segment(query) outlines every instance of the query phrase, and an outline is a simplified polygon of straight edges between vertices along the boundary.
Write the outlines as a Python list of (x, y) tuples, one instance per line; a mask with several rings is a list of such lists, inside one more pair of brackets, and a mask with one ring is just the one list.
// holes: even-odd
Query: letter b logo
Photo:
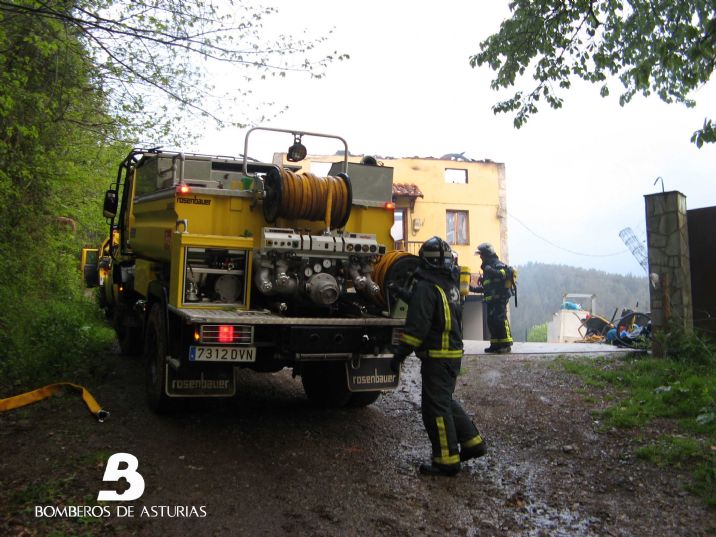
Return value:
[[(115, 453), (108, 459), (103, 479), (103, 481), (118, 481), (122, 478), (126, 479), (130, 487), (122, 493), (118, 493), (113, 490), (100, 490), (97, 499), (99, 501), (130, 501), (135, 500), (141, 497), (144, 491), (145, 483), (141, 474), (137, 472), (138, 466), (138, 460), (134, 455), (127, 453)], [(127, 467), (123, 469), (119, 469), (120, 463), (125, 463)]]

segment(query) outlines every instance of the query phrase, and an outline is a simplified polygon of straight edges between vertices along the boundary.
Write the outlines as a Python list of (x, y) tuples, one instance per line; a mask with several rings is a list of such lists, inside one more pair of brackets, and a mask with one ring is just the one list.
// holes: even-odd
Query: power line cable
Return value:
[(558, 249), (575, 255), (590, 257), (611, 257), (624, 254), (629, 252), (629, 250), (625, 249), (618, 252), (603, 254), (593, 254), (575, 251), (561, 246), (538, 234), (518, 218), (507, 211), (508, 216), (512, 218), (516, 221), (523, 227), (537, 238)]

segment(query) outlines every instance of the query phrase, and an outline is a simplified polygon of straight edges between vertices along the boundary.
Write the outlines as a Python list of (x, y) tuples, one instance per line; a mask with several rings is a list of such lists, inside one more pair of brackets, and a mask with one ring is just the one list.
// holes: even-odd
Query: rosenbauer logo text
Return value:
[[(147, 518), (203, 518), (207, 516), (206, 506), (170, 505), (152, 505), (148, 506), (120, 505), (111, 506), (103, 505), (36, 505), (35, 510), (35, 517), (42, 518), (65, 517), (69, 518), (88, 517), (101, 518), (114, 516), (122, 518), (142, 517)], [(122, 493), (112, 489), (108, 490), (100, 490), (97, 497), (97, 502), (125, 502), (137, 500), (143, 495), (145, 488), (145, 480), (138, 470), (140, 461), (133, 455), (128, 453), (115, 453), (109, 457), (102, 481), (117, 483), (124, 479), (128, 486)]]

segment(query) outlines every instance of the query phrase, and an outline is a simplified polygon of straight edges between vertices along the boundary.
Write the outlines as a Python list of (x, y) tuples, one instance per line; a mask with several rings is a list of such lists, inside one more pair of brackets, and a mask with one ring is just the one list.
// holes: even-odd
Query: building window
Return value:
[(463, 169), (445, 168), (445, 183), (462, 184), (467, 184), (468, 180), (467, 173), (467, 169)]
[(449, 244), (460, 245), (469, 245), (469, 211), (454, 211), (448, 210), (446, 213), (446, 219), (447, 241)]

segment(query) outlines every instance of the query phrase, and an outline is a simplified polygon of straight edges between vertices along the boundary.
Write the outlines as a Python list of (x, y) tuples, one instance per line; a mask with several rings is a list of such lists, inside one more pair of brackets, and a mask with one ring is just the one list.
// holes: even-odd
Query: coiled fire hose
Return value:
[(71, 383), (56, 383), (22, 394), (9, 397), (4, 399), (0, 399), (0, 412), (4, 412), (25, 406), (39, 401), (51, 396), (62, 392), (64, 388), (69, 388), (80, 393), (83, 400), (89, 411), (96, 417), (99, 422), (102, 422), (109, 417), (109, 412), (101, 408), (97, 401), (87, 389), (82, 386)]
[(349, 218), (352, 206), (352, 191), (349, 178), (345, 174), (323, 177), (306, 172), (298, 173), (285, 169), (272, 169), (267, 175), (265, 182), (264, 215), (268, 222), (273, 222), (279, 217), (290, 219), (317, 221), (324, 221), (327, 229), (335, 229), (343, 227)]
[(405, 251), (394, 250), (387, 253), (377, 262), (373, 269), (373, 279), (379, 286), (381, 290), (380, 299), (382, 303), (386, 304), (386, 292), (388, 283), (397, 279), (398, 275), (392, 274), (392, 270), (398, 261), (401, 260), (413, 269), (417, 267), (417, 257)]

